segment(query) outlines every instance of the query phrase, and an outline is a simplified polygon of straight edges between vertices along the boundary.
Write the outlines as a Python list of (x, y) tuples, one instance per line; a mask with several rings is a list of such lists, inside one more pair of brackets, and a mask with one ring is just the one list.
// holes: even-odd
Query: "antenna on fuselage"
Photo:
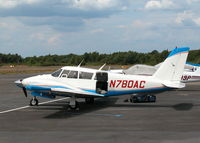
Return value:
[(78, 66), (79, 67), (80, 67), (84, 60), (85, 59), (83, 59)]
[(108, 69), (109, 72), (111, 70), (111, 66), (109, 66)]
[(99, 71), (103, 69), (105, 67), (106, 63), (100, 67), (99, 70)]

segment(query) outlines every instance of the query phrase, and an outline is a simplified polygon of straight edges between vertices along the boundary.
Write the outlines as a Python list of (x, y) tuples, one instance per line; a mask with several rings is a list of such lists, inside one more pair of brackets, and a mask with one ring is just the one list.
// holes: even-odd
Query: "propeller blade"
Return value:
[(25, 87), (22, 88), (24, 93), (25, 97), (27, 97), (27, 92)]

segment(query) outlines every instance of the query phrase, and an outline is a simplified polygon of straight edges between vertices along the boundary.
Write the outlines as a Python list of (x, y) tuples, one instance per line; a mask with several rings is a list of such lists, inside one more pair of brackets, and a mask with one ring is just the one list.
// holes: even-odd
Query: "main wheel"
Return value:
[(35, 98), (34, 98), (30, 100), (30, 106), (37, 106), (38, 104), (38, 100)]
[(69, 109), (75, 110), (79, 109), (79, 105), (77, 101), (76, 100), (75, 105), (69, 105)]
[(137, 103), (138, 101), (138, 100), (137, 96), (131, 96), (130, 98), (130, 102), (133, 103)]
[(152, 95), (149, 95), (148, 98), (148, 102), (156, 102), (156, 96)]
[(128, 100), (132, 103), (133, 103), (133, 99), (131, 98)]
[(85, 102), (88, 104), (93, 104), (94, 102), (94, 98), (90, 97), (86, 98), (85, 97)]
[(152, 103), (153, 102), (156, 102), (156, 96), (152, 95), (153, 99)]

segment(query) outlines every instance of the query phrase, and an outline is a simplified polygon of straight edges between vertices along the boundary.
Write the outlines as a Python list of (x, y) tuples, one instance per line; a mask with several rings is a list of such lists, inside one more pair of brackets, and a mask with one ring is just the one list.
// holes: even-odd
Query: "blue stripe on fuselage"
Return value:
[(62, 86), (49, 86), (45, 87), (33, 85), (27, 85), (25, 88), (28, 90), (51, 90), (51, 88), (62, 88), (69, 89), (69, 88)]
[[(114, 96), (127, 94), (131, 94), (143, 92), (150, 92), (163, 91), (168, 90), (173, 88), (164, 87), (166, 88), (156, 88), (148, 89), (136, 90), (122, 91), (108, 91), (107, 94), (102, 94), (105, 96)], [(97, 92), (93, 90), (83, 89), (82, 90), (93, 93), (95, 93)]]

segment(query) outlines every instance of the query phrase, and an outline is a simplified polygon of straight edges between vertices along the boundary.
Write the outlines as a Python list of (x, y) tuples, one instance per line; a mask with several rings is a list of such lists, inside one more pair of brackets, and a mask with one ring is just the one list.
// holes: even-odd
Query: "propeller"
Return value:
[(25, 97), (27, 97), (27, 92), (25, 87), (22, 82), (24, 80), (22, 79), (15, 81), (15, 84), (20, 87), (21, 87), (24, 93)]
[(21, 79), (20, 81), (23, 87), (23, 89), (22, 87), (25, 97), (27, 97), (27, 93), (26, 88), (23, 86), (22, 81), (24, 80)]
[(25, 87), (22, 88), (24, 93), (25, 97), (27, 97), (27, 92)]

